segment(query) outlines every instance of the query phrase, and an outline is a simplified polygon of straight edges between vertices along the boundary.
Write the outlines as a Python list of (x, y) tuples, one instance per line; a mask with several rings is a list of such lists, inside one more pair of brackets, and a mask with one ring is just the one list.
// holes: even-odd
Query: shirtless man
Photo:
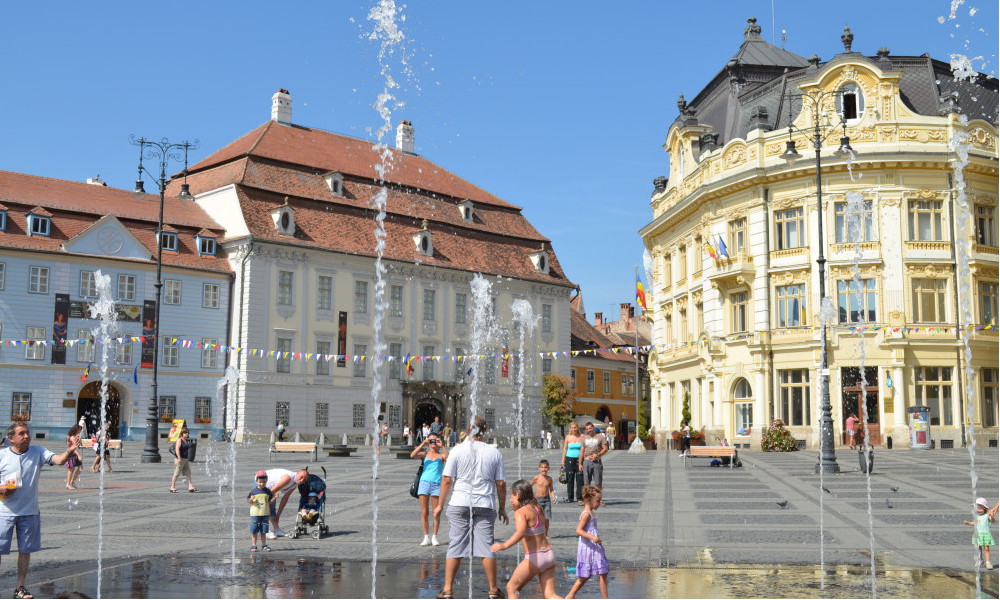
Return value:
[(549, 461), (542, 459), (539, 464), (539, 472), (531, 481), (535, 498), (542, 510), (545, 517), (545, 530), (547, 536), (549, 526), (552, 516), (552, 506), (557, 500), (554, 488), (553, 480), (548, 474), (550, 468)]

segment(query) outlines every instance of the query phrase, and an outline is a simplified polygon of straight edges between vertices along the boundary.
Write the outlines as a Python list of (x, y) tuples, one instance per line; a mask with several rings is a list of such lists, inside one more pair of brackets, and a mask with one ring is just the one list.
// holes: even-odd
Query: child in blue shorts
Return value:
[(256, 485), (248, 495), (248, 501), (250, 505), (250, 530), (252, 545), (250, 551), (257, 552), (257, 539), (258, 533), (263, 544), (262, 551), (270, 553), (271, 549), (265, 542), (266, 536), (269, 530), (269, 518), (271, 514), (271, 507), (275, 499), (273, 492), (266, 485), (268, 478), (266, 471), (261, 470), (256, 473)]

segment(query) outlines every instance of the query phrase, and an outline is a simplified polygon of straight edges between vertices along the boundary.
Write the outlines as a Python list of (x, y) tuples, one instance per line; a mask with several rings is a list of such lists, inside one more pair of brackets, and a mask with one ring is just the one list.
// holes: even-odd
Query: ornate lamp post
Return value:
[[(826, 293), (825, 252), (823, 221), (821, 151), (825, 134), (833, 130), (837, 126), (821, 126), (822, 105), (828, 98), (840, 96), (841, 92), (837, 91), (789, 95), (789, 100), (798, 97), (802, 104), (811, 103), (813, 125), (811, 134), (815, 155), (817, 209), (818, 223), (818, 256), (816, 261), (818, 270), (822, 333), (821, 338), (821, 355), (819, 372), (821, 445), (820, 456), (815, 468), (816, 473), (838, 473), (840, 469), (835, 456), (833, 431), (832, 410), (830, 399), (828, 355), (827, 318), (821, 315), (829, 311), (825, 306), (828, 301)], [(791, 165), (802, 156), (796, 151), (795, 143), (791, 138), (793, 130), (808, 137), (811, 133), (800, 130), (792, 125), (791, 101), (789, 103), (789, 139), (786, 143), (786, 149), (781, 156)], [(854, 155), (849, 138), (846, 134), (846, 124), (841, 117), (844, 134), (841, 138), (837, 154), (844, 157)]]
[[(166, 176), (166, 165), (171, 160), (184, 163), (184, 172), (186, 176), (188, 161), (188, 151), (199, 148), (199, 141), (175, 143), (170, 143), (166, 137), (157, 142), (132, 135), (128, 138), (131, 144), (139, 147), (139, 157), (138, 174), (134, 192), (137, 196), (146, 194), (143, 183), (143, 174), (148, 175), (157, 184), (159, 192), (159, 213), (156, 233), (157, 255), (157, 265), (155, 287), (155, 305), (153, 329), (153, 373), (152, 394), (148, 408), (145, 444), (141, 458), (142, 463), (161, 463), (158, 445), (158, 362), (160, 311), (162, 284), (162, 258), (163, 242), (162, 238), (165, 191), (168, 182)], [(143, 166), (143, 158), (159, 162), (160, 171), (158, 178)], [(181, 184), (180, 199), (192, 199), (187, 182)]]

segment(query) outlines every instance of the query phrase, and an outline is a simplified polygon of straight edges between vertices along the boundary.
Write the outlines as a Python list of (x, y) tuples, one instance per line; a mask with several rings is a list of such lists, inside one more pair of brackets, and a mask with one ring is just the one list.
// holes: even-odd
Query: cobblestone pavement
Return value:
[[(597, 513), (610, 562), (617, 567), (729, 564), (820, 564), (820, 521), (824, 532), (823, 557), (827, 564), (868, 564), (869, 548), (866, 480), (852, 451), (837, 454), (843, 473), (823, 478), (829, 493), (822, 493), (813, 451), (784, 454), (742, 452), (743, 468), (711, 468), (703, 458), (686, 468), (674, 452), (649, 452), (638, 456), (615, 450), (605, 458), (605, 499), (608, 504)], [(140, 464), (141, 443), (127, 444), (125, 458), (113, 460), (115, 471), (106, 475), (103, 528), (98, 518), (100, 496), (95, 475), (86, 471), (78, 491), (64, 489), (65, 469), (45, 468), (40, 485), (44, 549), (32, 556), (32, 582), (95, 568), (99, 528), (103, 534), (101, 553), (105, 566), (149, 555), (200, 554), (227, 557), (231, 549), (230, 490), (219, 461), (225, 444), (202, 441), (193, 468), (199, 493), (168, 493), (172, 463)], [(889, 565), (972, 570), (971, 528), (961, 525), (973, 502), (967, 450), (908, 451), (877, 452), (871, 483), (876, 557)], [(245, 498), (256, 469), (277, 466), (295, 469), (308, 464), (317, 475), (325, 466), (330, 497), (327, 520), (332, 534), (322, 540), (281, 538), (273, 541), (274, 555), (366, 560), (372, 558), (372, 456), (363, 448), (350, 458), (324, 457), (311, 464), (303, 454), (282, 455), (269, 462), (265, 444), (238, 448), (236, 499), (236, 552), (242, 556), (249, 545)], [(378, 556), (383, 559), (411, 561), (443, 557), (447, 546), (420, 547), (419, 504), (407, 494), (417, 463), (383, 452), (376, 487), (378, 495)], [(572, 560), (576, 550), (575, 524), (581, 509), (573, 503), (556, 505), (550, 534), (559, 559)], [(990, 448), (976, 453), (980, 495), (995, 501), (998, 495), (998, 453)], [(523, 477), (534, 475), (539, 458), (547, 458), (558, 471), (558, 451), (523, 450), (521, 460)], [(517, 450), (504, 450), (509, 483), (518, 478)], [(11, 555), (0, 565), (1, 589), (13, 579), (15, 562)], [(505, 540), (514, 527), (497, 525), (497, 536)], [(295, 519), (289, 508), (281, 522), (287, 530)], [(439, 536), (446, 545), (448, 525), (444, 519)]]

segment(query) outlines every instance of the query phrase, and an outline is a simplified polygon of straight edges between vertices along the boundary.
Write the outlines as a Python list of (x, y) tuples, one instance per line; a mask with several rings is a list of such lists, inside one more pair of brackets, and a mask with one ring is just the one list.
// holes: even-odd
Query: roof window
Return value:
[(550, 262), (548, 253), (545, 248), (545, 243), (543, 242), (539, 251), (537, 251), (529, 255), (535, 269), (538, 273), (545, 274), (549, 273)]
[(412, 236), (418, 253), (424, 256), (433, 256), (434, 250), (432, 232), (428, 231), (429, 223), (427, 219), (422, 220), (422, 229)]
[(179, 251), (178, 236), (177, 232), (164, 229), (160, 233), (160, 244), (162, 249), (166, 251), (177, 252)]
[(344, 185), (343, 187), (344, 177), (340, 172), (333, 171), (324, 175), (324, 179), (328, 188), (331, 193), (339, 196), (343, 196)]
[(463, 219), (468, 222), (473, 222), (475, 213), (474, 210), (474, 203), (470, 200), (465, 200), (458, 205)]
[(277, 232), (282, 235), (290, 236), (294, 236), (296, 231), (295, 218), (295, 209), (290, 206), (287, 195), (284, 200), (284, 204), (271, 210), (270, 213)]
[(49, 237), (51, 234), (51, 214), (40, 208), (35, 208), (27, 213), (28, 227), (28, 232), (29, 236), (35, 235)]
[(7, 210), (0, 205), (0, 231), (6, 231), (7, 217)]
[(848, 83), (843, 86), (837, 96), (837, 110), (844, 122), (849, 124), (860, 119), (863, 114), (864, 108), (864, 97), (859, 87), (853, 83)]
[(199, 255), (206, 256), (215, 256), (217, 252), (217, 248), (216, 237), (206, 230), (202, 230), (196, 237)]

